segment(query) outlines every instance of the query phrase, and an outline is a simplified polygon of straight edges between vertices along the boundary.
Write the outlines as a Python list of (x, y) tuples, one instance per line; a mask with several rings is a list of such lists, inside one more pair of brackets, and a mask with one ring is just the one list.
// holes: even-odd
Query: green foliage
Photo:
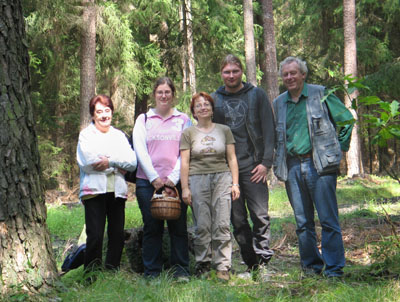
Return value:
[(48, 206), (47, 213), (48, 213), (47, 222), (48, 227), (51, 234), (54, 235), (63, 240), (67, 240), (71, 238), (78, 238), (82, 231), (84, 223), (84, 210), (82, 205), (77, 204), (77, 205), (70, 208), (64, 205), (62, 206)]
[(365, 80), (348, 75), (344, 76), (339, 71), (328, 70), (328, 74), (332, 77), (339, 79), (339, 84), (328, 90), (328, 95), (323, 98), (323, 102), (327, 97), (329, 95), (338, 91), (350, 96), (356, 90), (360, 91), (365, 95), (361, 95), (358, 99), (353, 99), (352, 104), (352, 108), (358, 111), (360, 106), (363, 106), (367, 108), (367, 112), (371, 112), (368, 107), (372, 107), (372, 113), (363, 113), (363, 123), (359, 126), (368, 128), (372, 131), (373, 135), (371, 143), (379, 145), (381, 147), (386, 147), (389, 141), (393, 139), (400, 140), (400, 113), (399, 102), (395, 100), (391, 101), (383, 101), (378, 96), (368, 95), (370, 88), (364, 84)]
[(367, 125), (375, 130), (375, 133), (371, 143), (376, 144), (382, 147), (387, 146), (387, 142), (391, 139), (396, 138), (394, 139), (400, 140), (400, 118), (399, 102), (395, 101), (389, 102), (384, 102), (379, 98), (375, 96), (369, 96), (358, 99), (360, 103), (368, 106), (373, 105), (378, 108), (372, 111), (376, 114), (364, 114), (365, 121), (364, 121)]
[(39, 149), (42, 171), (42, 178), (46, 189), (54, 189), (58, 187), (57, 178), (65, 172), (70, 170), (71, 168), (66, 159), (66, 156), (62, 148), (56, 146), (51, 140), (45, 139), (39, 136), (38, 140), (39, 142)]
[(400, 60), (396, 59), (395, 61), (388, 63), (380, 65), (374, 72), (370, 74), (365, 77), (364, 84), (370, 88), (369, 95), (376, 95), (380, 97), (384, 100), (391, 100), (395, 99), (400, 100), (400, 86), (396, 83), (400, 83)]
[[(273, 4), (275, 19), (278, 62), (288, 56), (299, 56), (306, 60), (309, 68), (308, 81), (330, 86), (337, 84), (337, 82), (332, 82), (333, 78), (328, 78), (325, 69), (327, 68), (333, 70), (339, 65), (343, 65), (343, 1), (339, 0), (332, 1), (326, 0), (317, 2), (309, 0), (304, 1), (292, 0), (275, 0)], [(386, 64), (390, 65), (396, 62), (400, 54), (400, 35), (398, 29), (400, 25), (400, 8), (398, 0), (376, 1), (362, 0), (356, 2), (357, 50), (358, 75), (363, 78), (373, 74)], [(395, 90), (387, 91), (390, 99), (399, 99), (393, 92), (399, 89), (394, 83), (393, 76), (386, 74), (382, 71), (376, 78), (379, 82), (391, 83)]]
[(338, 184), (337, 196), (339, 205), (359, 204), (363, 205), (368, 202), (372, 201), (374, 202), (378, 201), (383, 198), (391, 198), (400, 195), (400, 187), (396, 185), (395, 181), (391, 179), (387, 179), (383, 182), (379, 179), (376, 180), (372, 179), (372, 181), (367, 178), (351, 179), (346, 178), (342, 179), (339, 179)]
[(135, 201), (126, 203), (125, 218), (125, 228), (127, 229), (140, 227), (143, 223), (142, 218), (138, 204), (135, 199)]
[(383, 238), (376, 245), (371, 256), (374, 262), (371, 268), (372, 274), (379, 276), (387, 276), (391, 277), (400, 275), (400, 239), (397, 233), (396, 226), (395, 222), (392, 219), (388, 212), (382, 204), (382, 209), (385, 215), (386, 221), (390, 224), (392, 233), (391, 235)]

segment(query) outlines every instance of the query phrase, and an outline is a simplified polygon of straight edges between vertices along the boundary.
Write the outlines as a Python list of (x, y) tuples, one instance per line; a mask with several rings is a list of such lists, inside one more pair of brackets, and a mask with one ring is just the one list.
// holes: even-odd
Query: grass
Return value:
[[(186, 284), (177, 283), (166, 271), (160, 278), (150, 281), (130, 271), (125, 263), (119, 273), (100, 273), (96, 282), (88, 286), (82, 280), (82, 268), (70, 272), (61, 278), (58, 289), (45, 297), (39, 296), (34, 298), (43, 301), (97, 301), (219, 301), (332, 301), (397, 301), (400, 294), (400, 265), (396, 264), (400, 253), (394, 254), (397, 258), (382, 258), (382, 255), (392, 255), (395, 249), (396, 239), (392, 237), (385, 210), (396, 226), (400, 221), (400, 202), (388, 203), (383, 205), (376, 203), (383, 198), (391, 198), (400, 195), (400, 185), (386, 178), (371, 177), (370, 179), (339, 179), (337, 193), (346, 252), (347, 262), (344, 279), (334, 280), (318, 277), (304, 279), (300, 270), (294, 220), (284, 187), (280, 186), (273, 188), (270, 192), (270, 203), (272, 246), (276, 247), (276, 255), (270, 263), (270, 268), (273, 272), (270, 281), (265, 283), (241, 280), (234, 276), (229, 283), (221, 283), (213, 276), (208, 280), (193, 278)], [(82, 207), (49, 206), (47, 223), (53, 238), (65, 240), (72, 238), (77, 239), (82, 229), (84, 220)], [(134, 201), (129, 201), (126, 208), (126, 228), (141, 226), (142, 222), (138, 204)], [(234, 245), (233, 261), (235, 270), (244, 271), (236, 245)], [(382, 262), (373, 264), (374, 260)], [(59, 265), (62, 258), (58, 257)]]

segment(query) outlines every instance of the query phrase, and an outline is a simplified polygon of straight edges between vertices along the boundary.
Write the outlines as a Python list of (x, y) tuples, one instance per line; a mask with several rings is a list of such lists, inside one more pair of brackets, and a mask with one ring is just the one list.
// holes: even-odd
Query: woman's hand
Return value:
[(100, 156), (100, 161), (96, 162), (97, 163), (92, 164), (93, 169), (97, 171), (103, 171), (109, 168), (109, 162), (108, 158), (104, 156)]
[(240, 196), (240, 191), (239, 186), (233, 186), (231, 187), (232, 199), (233, 201), (238, 199)]
[(168, 177), (164, 183), (164, 185), (169, 187), (174, 188), (175, 186), (175, 185)]
[(160, 177), (157, 178), (151, 183), (157, 192), (160, 188), (164, 187), (164, 183)]
[(185, 203), (186, 204), (190, 206), (192, 205), (191, 196), (191, 192), (189, 188), (186, 188), (182, 189), (182, 198)]

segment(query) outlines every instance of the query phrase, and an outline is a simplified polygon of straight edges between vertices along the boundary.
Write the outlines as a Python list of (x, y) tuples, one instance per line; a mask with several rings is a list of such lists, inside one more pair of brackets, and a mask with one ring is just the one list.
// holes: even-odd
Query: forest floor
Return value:
[[(400, 196), (393, 196), (395, 197), (382, 198), (374, 202), (375, 211), (371, 209), (371, 203), (365, 202), (356, 203), (352, 200), (348, 205), (343, 199), (339, 206), (339, 211), (341, 218), (341, 225), (344, 243), (346, 251), (346, 267), (357, 266), (369, 266), (374, 262), (373, 256), (377, 253), (379, 248), (378, 243), (388, 237), (393, 235), (397, 237), (400, 233)], [(299, 259), (294, 219), (290, 207), (289, 211), (275, 210), (270, 211), (272, 228), (272, 245), (275, 255), (269, 265), (272, 279), (276, 276), (284, 276), (288, 270), (299, 266)], [(58, 191), (46, 191), (46, 203), (51, 204), (62, 204), (68, 207), (77, 205), (78, 195), (78, 186), (71, 190), (62, 192)], [(237, 272), (243, 272), (246, 268), (242, 262), (237, 244), (234, 241), (233, 250), (233, 269)], [(53, 240), (56, 249), (61, 253), (64, 246), (63, 254), (65, 252), (66, 240)], [(321, 228), (317, 220), (316, 225), (318, 238), (320, 243)], [(135, 195), (131, 193), (128, 199), (130, 204), (135, 199)], [(129, 269), (129, 263), (122, 263), (122, 267)], [(339, 183), (338, 188), (344, 188), (346, 183)], [(70, 238), (69, 243), (78, 241), (77, 238)], [(130, 188), (130, 192), (134, 192), (133, 185), (129, 184)], [(282, 189), (281, 184), (276, 187)]]
[[(232, 267), (235, 273), (228, 283), (222, 283), (217, 280), (213, 271), (208, 279), (191, 278), (189, 283), (180, 284), (167, 273), (163, 274), (153, 282), (143, 278), (141, 274), (132, 270), (133, 258), (129, 251), (129, 239), (126, 243), (121, 263), (121, 270), (117, 273), (104, 272), (98, 275), (95, 283), (88, 285), (82, 281), (83, 271), (82, 267), (71, 271), (61, 277), (61, 290), (46, 296), (43, 301), (106, 301), (149, 301), (178, 302), (219, 301), (240, 302), (263, 301), (333, 301), (347, 302), (364, 301), (397, 301), (400, 294), (400, 184), (388, 178), (371, 176), (364, 179), (353, 179), (339, 178), (337, 192), (339, 211), (346, 256), (345, 274), (343, 278), (333, 280), (322, 277), (305, 277), (301, 270), (293, 212), (282, 184), (270, 187), (269, 202), (269, 213), (271, 217), (271, 246), (275, 254), (268, 266), (269, 282), (262, 282), (258, 279), (250, 280), (239, 279), (238, 274), (245, 271), (237, 244), (233, 241)], [(50, 231), (58, 267), (60, 268), (68, 247), (77, 243), (84, 225), (83, 209), (78, 200), (78, 186), (71, 190), (46, 192), (46, 200), (48, 211), (47, 223)], [(134, 194), (130, 194), (126, 207), (125, 229), (137, 229), (142, 226), (141, 215)], [(320, 242), (321, 227), (316, 216), (317, 235)], [(192, 224), (190, 209), (188, 215), (188, 226)], [(191, 257), (191, 272), (194, 270), (193, 254)], [(130, 192), (134, 192), (134, 187), (130, 184)], [(140, 260), (140, 254), (136, 252), (136, 258)]]

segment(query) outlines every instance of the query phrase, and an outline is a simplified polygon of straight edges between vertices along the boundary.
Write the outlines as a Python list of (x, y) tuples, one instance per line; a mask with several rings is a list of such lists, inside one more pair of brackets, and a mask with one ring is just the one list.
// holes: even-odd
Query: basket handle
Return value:
[(177, 188), (175, 187), (170, 186), (166, 185), (165, 185), (159, 189), (154, 191), (153, 196), (154, 194), (158, 194), (162, 195), (162, 193), (166, 187), (167, 188), (174, 190), (176, 194), (177, 195), (175, 196), (179, 198), (179, 194)]

